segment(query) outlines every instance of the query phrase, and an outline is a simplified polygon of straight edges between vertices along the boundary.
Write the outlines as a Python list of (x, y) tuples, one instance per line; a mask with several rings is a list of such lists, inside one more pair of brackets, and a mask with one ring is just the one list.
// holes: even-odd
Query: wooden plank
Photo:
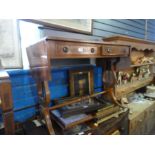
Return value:
[[(144, 30), (145, 28), (145, 26), (135, 22), (136, 21), (133, 21), (129, 19), (112, 19), (118, 22), (123, 23), (130, 26), (140, 29)], [(109, 24), (113, 21), (109, 19), (95, 19), (94, 21), (95, 21), (101, 22), (105, 24)]]
[(148, 32), (147, 35), (147, 39), (153, 41), (155, 41), (155, 34)]
[(119, 85), (115, 87), (115, 94), (117, 98), (120, 98), (124, 95), (130, 94), (129, 93), (134, 91), (145, 86), (149, 84), (153, 81), (153, 77), (149, 77), (149, 78), (137, 81), (132, 83), (127, 83), (129, 84), (119, 86)]
[(137, 35), (135, 36), (130, 34), (116, 33), (118, 32), (114, 33), (116, 32), (110, 32), (96, 29), (93, 29), (93, 35), (103, 37), (103, 38), (110, 37), (116, 35), (125, 35), (129, 36), (143, 39), (143, 35)]
[(119, 21), (125, 24), (135, 27), (140, 29), (145, 30), (145, 24), (143, 24), (143, 25), (136, 22), (130, 19), (119, 19), (116, 21)]
[(101, 20), (103, 21), (98, 20), (94, 20), (93, 25), (94, 28), (95, 23), (101, 23), (102, 24), (111, 26), (119, 28), (125, 30), (131, 31), (137, 33), (143, 34), (144, 36), (144, 29), (140, 29), (136, 27), (134, 27), (130, 25), (120, 22), (119, 20), (110, 19), (108, 20)]
[[(137, 25), (133, 25), (131, 24), (132, 25), (125, 23), (123, 23), (117, 20), (113, 20), (119, 22), (124, 25), (124, 28), (128, 28), (126, 29), (139, 33), (144, 34), (145, 29), (144, 25), (142, 29), (142, 27), (140, 28), (135, 26)], [(122, 25), (121, 28), (123, 28)]]
[(96, 36), (104, 38), (115, 35), (118, 33), (114, 33), (101, 30), (95, 29), (93, 29), (93, 35)]
[(155, 25), (155, 20), (153, 18), (152, 20), (150, 19), (149, 18), (148, 23), (153, 26)]
[(147, 26), (148, 26), (148, 31), (153, 32), (155, 32), (155, 25), (151, 25), (149, 22)]
[(93, 27), (94, 25), (94, 29), (102, 30), (105, 31), (119, 34), (133, 36), (140, 38), (143, 38), (144, 36), (144, 34), (137, 33), (132, 31), (126, 30), (128, 29), (124, 29), (117, 27), (116, 27), (109, 25), (99, 23), (95, 22), (94, 23)]
[(145, 23), (145, 19), (128, 19), (131, 20), (137, 23), (144, 25)]
[(62, 102), (64, 103), (58, 104), (48, 108), (50, 111), (55, 110), (59, 108), (64, 107), (64, 106), (73, 104), (77, 102), (81, 102), (81, 101), (89, 99), (95, 97), (99, 95), (106, 94), (106, 93), (112, 91), (110, 90), (105, 90), (107, 91), (97, 92), (99, 93), (94, 93), (90, 95), (81, 97), (76, 97), (78, 98), (67, 101)]

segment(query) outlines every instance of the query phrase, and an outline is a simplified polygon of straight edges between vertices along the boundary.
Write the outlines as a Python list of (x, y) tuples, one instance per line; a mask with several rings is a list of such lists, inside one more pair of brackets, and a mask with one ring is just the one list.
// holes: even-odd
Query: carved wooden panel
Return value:
[(149, 84), (152, 80), (153, 82), (153, 77), (151, 76), (148, 78), (143, 80), (139, 80), (138, 82), (138, 80), (135, 82), (123, 85), (117, 86), (115, 86), (115, 94), (117, 98), (122, 98), (120, 97), (126, 94), (130, 94), (129, 93), (134, 91)]

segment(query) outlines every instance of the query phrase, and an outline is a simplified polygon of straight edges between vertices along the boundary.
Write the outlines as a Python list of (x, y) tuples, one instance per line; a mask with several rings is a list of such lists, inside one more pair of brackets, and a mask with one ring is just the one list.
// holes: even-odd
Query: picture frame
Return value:
[(93, 69), (82, 69), (78, 70), (70, 70), (69, 72), (70, 86), (69, 84), (70, 88), (70, 96), (73, 97), (78, 96), (82, 96), (89, 95), (94, 93), (94, 80)]
[(75, 32), (90, 34), (92, 34), (92, 19), (26, 19), (26, 21), (28, 21), (38, 24), (48, 27), (50, 27), (62, 29)]
[(19, 25), (18, 20), (14, 19), (0, 19), (0, 48), (0, 58), (3, 68), (7, 69), (11, 69), (22, 68), (22, 54), (21, 49), (19, 29)]

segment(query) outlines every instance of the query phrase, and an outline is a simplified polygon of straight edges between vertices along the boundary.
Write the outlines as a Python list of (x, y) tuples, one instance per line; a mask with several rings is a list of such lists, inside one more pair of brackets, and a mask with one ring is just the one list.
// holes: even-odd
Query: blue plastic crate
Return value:
[[(31, 74), (30, 70), (10, 70), (8, 72), (10, 76), (12, 86), (13, 102), (14, 110), (37, 104), (38, 100), (37, 92), (36, 83)], [(49, 88), (51, 92), (51, 99), (54, 99), (66, 96), (70, 95), (69, 94), (69, 84), (68, 86), (69, 78), (69, 69), (79, 69), (83, 67), (83, 65), (82, 66), (73, 66), (56, 69), (51, 70), (52, 77), (52, 81), (49, 82)], [(102, 69), (103, 68), (90, 65), (84, 65), (85, 66), (89, 67), (93, 67), (94, 71), (94, 91), (97, 92), (102, 91), (103, 84), (102, 79)], [(15, 121), (19, 121), (22, 122), (36, 114), (35, 106), (34, 108), (31, 108), (16, 112), (15, 113)], [(1, 121), (1, 116), (0, 119)]]
[(15, 122), (23, 122), (32, 117), (37, 114), (35, 113), (37, 112), (35, 107), (32, 107), (34, 108), (30, 108), (25, 110), (15, 112), (14, 115)]

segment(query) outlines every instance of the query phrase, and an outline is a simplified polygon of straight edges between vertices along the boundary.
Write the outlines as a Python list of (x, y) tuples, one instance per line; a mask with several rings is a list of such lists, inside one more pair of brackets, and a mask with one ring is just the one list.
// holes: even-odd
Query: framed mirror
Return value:
[(93, 73), (93, 69), (82, 69), (84, 70), (80, 69), (82, 70), (71, 70), (69, 71), (70, 81), (70, 95), (73, 96), (83, 96), (92, 94), (94, 89), (94, 84), (93, 86), (94, 80)]
[(26, 21), (28, 21), (36, 23), (47, 27), (51, 27), (55, 28), (64, 29), (70, 31), (83, 33), (90, 34), (92, 33), (92, 19), (26, 19)]

